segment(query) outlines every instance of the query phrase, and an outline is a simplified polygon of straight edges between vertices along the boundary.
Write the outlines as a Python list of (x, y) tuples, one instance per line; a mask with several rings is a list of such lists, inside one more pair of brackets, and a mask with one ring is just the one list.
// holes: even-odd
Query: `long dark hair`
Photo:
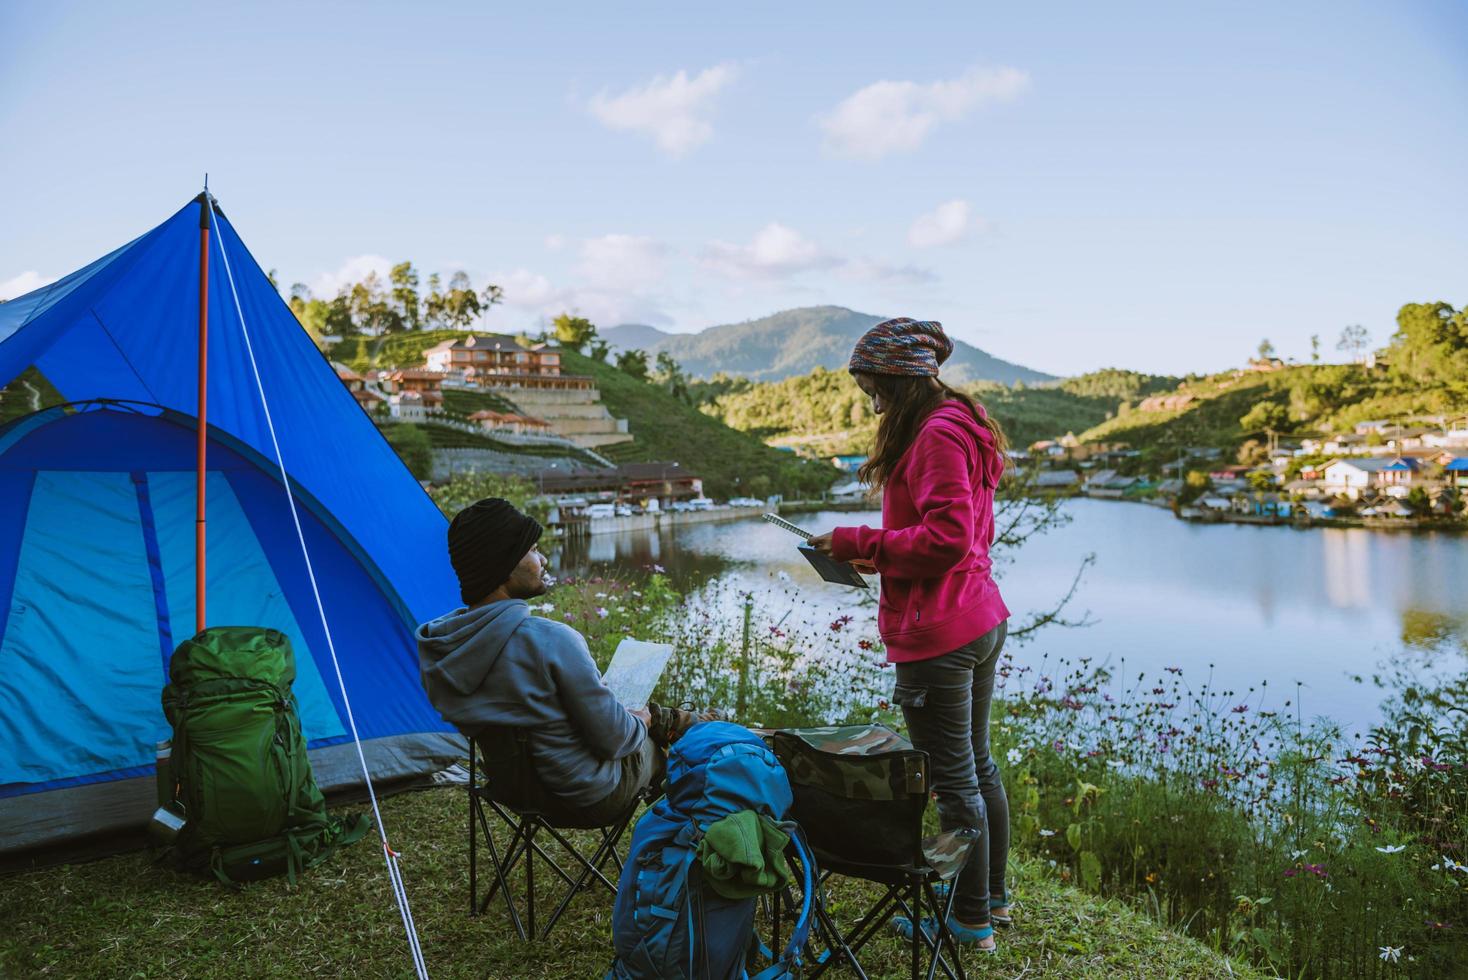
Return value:
[(860, 468), (857, 478), (869, 485), (874, 493), (884, 487), (904, 455), (914, 442), (923, 423), (932, 412), (948, 400), (961, 402), (991, 434), (995, 451), (1002, 455), (1008, 450), (1008, 441), (997, 421), (980, 409), (972, 397), (933, 377), (863, 374), (882, 397), (885, 409), (880, 417), (872, 455)]

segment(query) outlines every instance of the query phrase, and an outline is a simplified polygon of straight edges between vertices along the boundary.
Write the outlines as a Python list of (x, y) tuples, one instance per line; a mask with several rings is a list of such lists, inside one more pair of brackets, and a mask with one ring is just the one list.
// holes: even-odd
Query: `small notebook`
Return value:
[(800, 545), (797, 550), (801, 553), (824, 580), (829, 582), (866, 589), (870, 586), (851, 564), (837, 561), (809, 546)]
[(601, 680), (628, 710), (639, 710), (646, 706), (674, 650), (673, 645), (647, 642), (625, 637), (621, 642)]

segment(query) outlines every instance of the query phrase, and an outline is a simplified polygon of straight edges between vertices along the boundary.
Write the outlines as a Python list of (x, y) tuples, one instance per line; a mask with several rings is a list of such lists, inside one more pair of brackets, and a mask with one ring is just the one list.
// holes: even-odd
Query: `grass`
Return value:
[(765, 445), (758, 437), (736, 430), (684, 403), (657, 386), (637, 379), (614, 367), (568, 351), (563, 356), (563, 366), (568, 373), (594, 376), (604, 403), (615, 417), (627, 419), (635, 442), (607, 447), (603, 454), (617, 463), (648, 461), (677, 461), (703, 478), (707, 494), (719, 496), (745, 495), (762, 496), (773, 491), (793, 494), (827, 489), (839, 474), (832, 467), (818, 462), (798, 460)]
[[(0, 916), (7, 925), (0, 943), (0, 975), (20, 977), (399, 977), (412, 975), (406, 945), (374, 838), (339, 852), (292, 888), (282, 878), (253, 884), (237, 892), (154, 865), (142, 852), (10, 877), (0, 892)], [(547, 943), (526, 946), (514, 938), (498, 899), (482, 919), (467, 916), (466, 811), (462, 789), (442, 788), (385, 799), (382, 811), (402, 860), (424, 953), (433, 977), (522, 978), (600, 977), (611, 958), (611, 896), (604, 892), (582, 895)], [(998, 957), (966, 960), (987, 976), (1029, 978), (1258, 976), (1202, 946), (1156, 926), (1118, 902), (1097, 900), (1063, 884), (1037, 859), (1021, 859), (1015, 866), (1018, 930), (1002, 934), (1003, 948)], [(902, 976), (906, 956), (896, 937), (883, 934), (863, 960), (872, 977)], [(844, 882), (832, 891), (837, 919), (848, 922), (865, 890)]]

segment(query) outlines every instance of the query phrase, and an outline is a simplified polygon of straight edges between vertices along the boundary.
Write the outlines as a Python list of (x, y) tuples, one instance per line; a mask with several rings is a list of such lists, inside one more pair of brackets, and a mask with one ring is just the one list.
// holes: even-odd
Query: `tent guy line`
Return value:
[[(396, 852), (390, 847), (369, 768), (362, 749), (361, 742), (304, 533), (255, 354), (252, 340), (238, 295), (226, 250), (222, 246), (220, 252), (233, 303), (239, 318), (242, 337), (293, 522), (327, 646), (343, 701), (347, 721), (362, 771), (383, 850), (385, 863), (406, 933), (417, 977), (421, 980), (428, 980), (428, 974)], [(201, 246), (208, 248), (208, 234), (214, 226), (214, 201), (207, 191), (207, 176), (201, 204), (206, 217)], [(207, 259), (201, 257), (201, 296), (207, 274)], [(200, 424), (200, 453), (206, 438), (202, 418)], [(200, 471), (200, 505), (202, 509), (203, 464), (201, 456)], [(206, 377), (201, 368), (200, 385), (202, 401)], [(207, 308), (201, 299), (201, 317), (207, 318)], [(208, 336), (206, 326), (200, 336)], [(204, 609), (201, 598), (198, 609)], [(206, 355), (201, 351), (201, 362)]]

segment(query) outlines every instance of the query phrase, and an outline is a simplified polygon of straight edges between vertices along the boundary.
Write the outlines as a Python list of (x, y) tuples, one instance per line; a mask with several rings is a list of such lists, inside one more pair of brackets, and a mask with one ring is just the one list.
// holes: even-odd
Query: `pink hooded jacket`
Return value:
[(988, 430), (959, 401), (949, 401), (933, 411), (885, 486), (882, 513), (883, 528), (841, 527), (833, 531), (832, 554), (838, 560), (866, 560), (882, 575), (878, 625), (890, 662), (908, 662), (938, 657), (979, 638), (1009, 616), (992, 575), (989, 551), (994, 535), (993, 497), (1005, 464)]

